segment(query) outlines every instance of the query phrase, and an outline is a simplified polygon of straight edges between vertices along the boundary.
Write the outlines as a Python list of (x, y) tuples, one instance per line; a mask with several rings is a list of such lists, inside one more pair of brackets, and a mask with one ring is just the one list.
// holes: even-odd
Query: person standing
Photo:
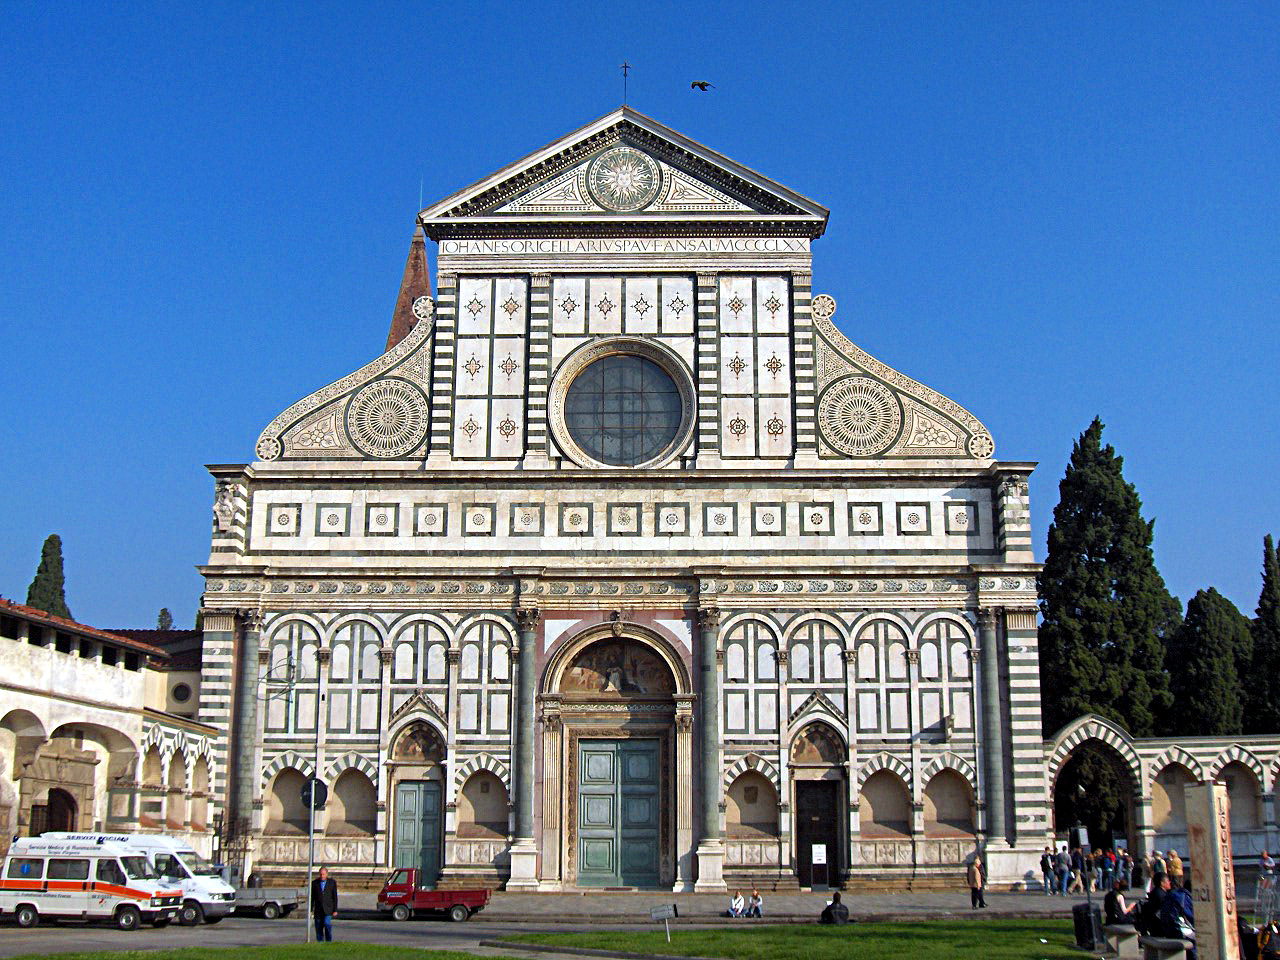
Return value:
[(986, 879), (985, 870), (981, 858), (975, 855), (967, 870), (967, 881), (971, 891), (971, 909), (986, 908), (984, 893)]
[(1183, 888), (1184, 869), (1184, 865), (1176, 850), (1172, 849), (1168, 851), (1166, 864), (1173, 888), (1176, 890)]
[(327, 867), (322, 866), (311, 886), (311, 906), (317, 942), (333, 942), (332, 921), (338, 914), (338, 891), (336, 881), (329, 877)]
[(1066, 845), (1064, 844), (1059, 851), (1056, 858), (1056, 862), (1058, 886), (1058, 891), (1060, 895), (1067, 895), (1069, 882), (1071, 859)]
[(1054, 856), (1050, 847), (1046, 846), (1040, 860), (1040, 866), (1042, 871), (1043, 877), (1044, 890), (1046, 895), (1053, 895), (1055, 892), (1055, 881)]

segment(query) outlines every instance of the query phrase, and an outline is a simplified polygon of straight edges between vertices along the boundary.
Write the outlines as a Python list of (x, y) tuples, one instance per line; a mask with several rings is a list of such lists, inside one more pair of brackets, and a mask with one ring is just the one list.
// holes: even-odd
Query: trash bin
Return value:
[(1072, 910), (1075, 935), (1077, 947), (1090, 951), (1104, 949), (1105, 945), (1102, 929), (1102, 916), (1100, 907), (1091, 903), (1081, 903), (1073, 906)]

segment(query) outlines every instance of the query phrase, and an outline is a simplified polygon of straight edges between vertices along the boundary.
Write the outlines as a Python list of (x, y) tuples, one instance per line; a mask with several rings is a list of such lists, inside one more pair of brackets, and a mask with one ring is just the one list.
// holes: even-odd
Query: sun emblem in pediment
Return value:
[(604, 152), (590, 163), (587, 174), (587, 184), (592, 197), (603, 207), (614, 212), (632, 212), (647, 206), (657, 198), (661, 184), (661, 174), (658, 165), (651, 157), (631, 147), (618, 146)]

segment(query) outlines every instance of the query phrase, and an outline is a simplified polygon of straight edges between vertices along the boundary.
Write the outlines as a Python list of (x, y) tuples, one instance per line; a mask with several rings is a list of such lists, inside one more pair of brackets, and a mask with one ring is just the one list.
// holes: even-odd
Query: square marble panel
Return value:
[(883, 525), (883, 509), (881, 503), (865, 502), (850, 502), (848, 506), (849, 518), (849, 531), (851, 536), (882, 536), (884, 532)]
[(326, 536), (341, 537), (350, 535), (350, 516), (351, 508), (350, 504), (318, 504), (315, 509), (315, 531), (317, 536)]
[(463, 523), (462, 532), (464, 536), (492, 536), (495, 531), (495, 518), (496, 508), (494, 503), (470, 503), (463, 505)]
[(685, 503), (659, 503), (654, 505), (654, 518), (655, 530), (659, 535), (687, 536), (689, 532), (689, 505)]
[(267, 507), (267, 535), (272, 536), (294, 537), (299, 535), (300, 529), (301, 505), (297, 503), (273, 504)]
[(775, 536), (786, 535), (786, 517), (785, 504), (781, 502), (763, 502), (752, 505), (752, 534), (759, 536)]
[(371, 503), (366, 506), (365, 529), (366, 535), (371, 536), (394, 537), (398, 535), (399, 515), (399, 505), (394, 503)]
[(976, 502), (968, 501), (949, 501), (944, 506), (944, 529), (947, 534), (971, 536), (979, 535), (979, 521), (978, 506)]
[(705, 536), (737, 536), (737, 505), (733, 503), (708, 503), (703, 505), (703, 530)]
[(517, 503), (512, 505), (510, 519), (510, 536), (543, 536), (545, 520), (545, 505), (538, 503)]
[(637, 536), (641, 534), (642, 512), (642, 505), (639, 501), (608, 504), (606, 517), (607, 525), (607, 535), (612, 536)]
[(447, 536), (447, 506), (443, 504), (432, 504), (418, 503), (413, 506), (414, 530), (414, 536)]
[(592, 505), (588, 503), (570, 503), (561, 505), (559, 509), (559, 532), (561, 536), (592, 536)]
[(827, 502), (800, 503), (800, 531), (802, 535), (816, 535), (829, 536), (834, 533), (834, 508), (832, 503)]
[(929, 504), (920, 502), (901, 502), (896, 505), (898, 531), (899, 535), (929, 535), (931, 531), (930, 514)]

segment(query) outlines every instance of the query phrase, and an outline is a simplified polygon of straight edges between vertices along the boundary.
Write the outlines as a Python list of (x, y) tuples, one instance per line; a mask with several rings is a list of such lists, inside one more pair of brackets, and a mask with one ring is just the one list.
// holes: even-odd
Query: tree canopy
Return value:
[(61, 538), (56, 534), (50, 534), (44, 542), (40, 562), (34, 578), (29, 587), (26, 605), (66, 619), (73, 619), (65, 598), (65, 586)]
[(1180, 604), (1169, 592), (1156, 567), (1151, 547), (1154, 523), (1143, 519), (1138, 491), (1123, 477), (1123, 460), (1110, 445), (1102, 445), (1103, 422), (1096, 418), (1076, 442), (1060, 488), (1060, 497), (1048, 534), (1048, 550), (1039, 585), (1042, 619), (1039, 635), (1044, 726), (1048, 734), (1083, 714), (1095, 713), (1121, 723), (1133, 736), (1149, 736), (1163, 731), (1172, 702), (1164, 661), (1165, 646), (1181, 622)]
[(1170, 671), (1171, 686), (1177, 706), (1172, 715), (1171, 733), (1187, 735), (1234, 735), (1242, 732), (1244, 719), (1243, 689), (1240, 682), (1242, 668), (1247, 671), (1252, 645), (1249, 620), (1224, 596), (1212, 588), (1199, 591), (1188, 603), (1185, 620), (1170, 641), (1169, 660), (1176, 668)]

